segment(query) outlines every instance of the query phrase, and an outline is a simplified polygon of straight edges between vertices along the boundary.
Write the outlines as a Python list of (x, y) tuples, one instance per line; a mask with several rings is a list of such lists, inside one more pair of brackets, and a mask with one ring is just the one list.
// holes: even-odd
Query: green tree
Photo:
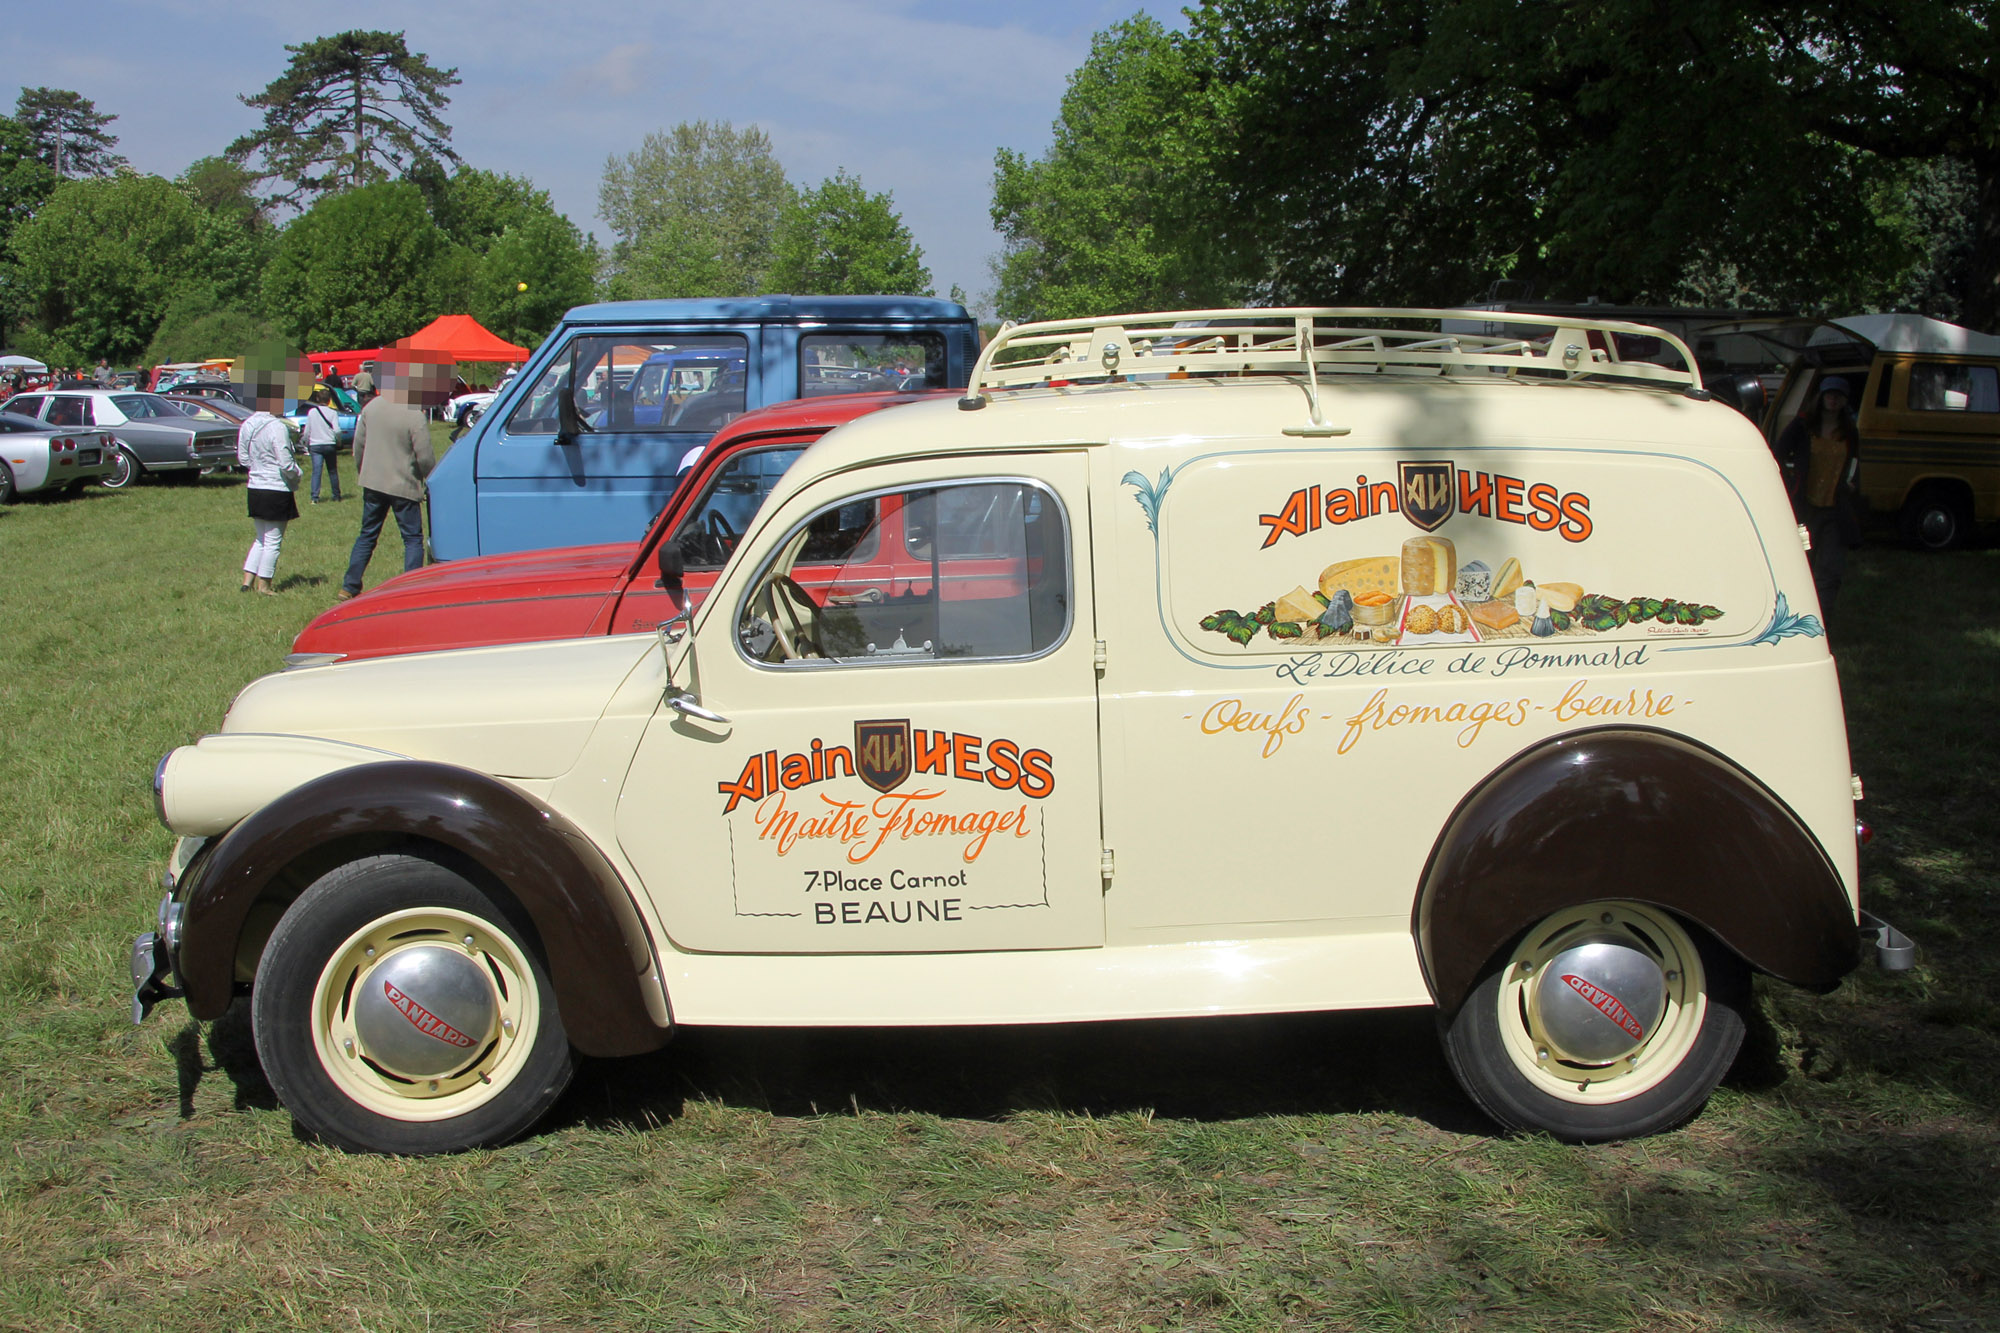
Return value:
[(12, 240), (21, 292), (30, 304), (44, 353), (62, 363), (87, 364), (102, 355), (115, 363), (131, 363), (150, 342), (201, 235), (202, 215), (178, 187), (162, 178), (125, 172), (113, 178), (64, 181), (29, 221), (17, 229)]
[(234, 218), (246, 229), (271, 229), (272, 223), (256, 191), (257, 177), (227, 157), (211, 156), (197, 159), (176, 179), (192, 200), (206, 213)]
[(226, 158), (208, 157), (193, 162), (176, 182), (201, 214), (197, 238), (184, 263), (179, 282), (141, 359), (147, 364), (234, 354), (253, 343), (276, 338), (276, 329), (260, 314), (262, 274), (276, 248), (278, 234), (254, 193), (254, 177)]
[(24, 87), (17, 100), (15, 117), (33, 140), (35, 155), (61, 177), (108, 177), (127, 162), (113, 151), (118, 139), (103, 128), (118, 117), (97, 112), (94, 102), (73, 91), (46, 87)]
[(1247, 288), (1247, 273), (1216, 242), (1211, 161), (1218, 153), (1189, 63), (1170, 34), (1153, 18), (1141, 14), (1096, 34), (1088, 60), (1071, 77), (1047, 152), (1033, 161), (1007, 148), (997, 154), (991, 217), (1005, 244), (995, 266), (998, 312), (1014, 318), (1061, 318), (1116, 309), (1204, 307), (1233, 299)]
[(1913, 6), (1885, 0), (1651, 0), (1619, 7), (1578, 0), (1207, 0), (1177, 36), (1140, 17), (1102, 32), (1072, 83), (1051, 149), (1034, 163), (1004, 151), (997, 162), (993, 216), (1007, 243), (995, 267), (1003, 313), (1044, 316), (1121, 306), (1207, 304), (1215, 294), (1314, 304), (1458, 305), (1504, 278), (1545, 297), (1648, 303), (1790, 304), (1833, 313), (1907, 300), (1990, 327), (2000, 298), (2000, 62), (1992, 61), (1996, 0)]
[(17, 330), (30, 313), (31, 304), (21, 289), (18, 272), (12, 258), (11, 236), (47, 199), (59, 181), (53, 170), (36, 157), (33, 140), (24, 127), (10, 117), (0, 116), (0, 347), (11, 346)]
[(815, 189), (798, 194), (782, 215), (766, 285), (769, 290), (829, 294), (868, 294), (933, 295), (932, 277), (917, 246), (887, 193), (869, 194), (859, 179), (839, 171)]
[(469, 308), (475, 319), (497, 335), (524, 346), (536, 347), (569, 308), (592, 300), (600, 255), (572, 222), (551, 210), (530, 213), (498, 236), (477, 263)]
[(255, 344), (281, 340), (276, 328), (269, 320), (242, 308), (213, 309), (177, 300), (170, 308), (139, 360), (144, 365), (194, 361), (211, 357), (240, 355), (242, 350)]
[(727, 123), (684, 122), (663, 133), (649, 133), (634, 153), (608, 158), (600, 188), (600, 214), (617, 237), (610, 256), (609, 290), (616, 297), (749, 295), (763, 290), (780, 219), (793, 194), (766, 134), (753, 126), (739, 132)]
[(383, 182), (324, 197), (285, 228), (262, 279), (262, 310), (292, 344), (322, 350), (380, 345), (408, 335), (451, 305), (440, 297), (438, 271), (453, 245), (428, 215), (420, 190), (409, 182)]
[[(1889, 0), (1824, 0), (1795, 4), (1766, 0), (1758, 6), (1761, 32), (1779, 84), (1809, 131), (1876, 158), (1899, 164), (1950, 163), (1945, 172), (1961, 172), (1971, 208), (1961, 215), (1967, 231), (1961, 269), (1963, 320), (1975, 328), (2000, 333), (2000, 59), (2000, 5), (1993, 0), (1944, 0), (1918, 5)], [(1920, 192), (1936, 179), (1921, 170), (1915, 177)]]
[(259, 179), (285, 182), (274, 198), (298, 205), (330, 191), (397, 177), (420, 159), (460, 161), (449, 143), (451, 130), (439, 114), (450, 102), (444, 90), (459, 83), (455, 69), (437, 70), (422, 53), (409, 52), (402, 33), (354, 30), (284, 48), (293, 54), (286, 71), (259, 93), (238, 99), (265, 114), (260, 130), (233, 141), (226, 154), (238, 164), (260, 158)]
[(413, 166), (407, 177), (422, 190), (434, 222), (455, 242), (481, 255), (509, 228), (538, 215), (555, 215), (555, 208), (547, 191), (536, 188), (527, 178), (464, 166), (448, 174), (435, 159), (425, 159)]

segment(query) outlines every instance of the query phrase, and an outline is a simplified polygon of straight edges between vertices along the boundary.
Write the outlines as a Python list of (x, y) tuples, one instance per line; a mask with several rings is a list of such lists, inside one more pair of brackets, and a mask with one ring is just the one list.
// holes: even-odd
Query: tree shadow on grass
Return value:
[(1668, 1262), (1701, 1287), (1707, 1304), (1733, 1307), (1743, 1326), (1818, 1329), (1890, 1328), (1991, 1329), (1989, 1288), (2000, 1271), (2000, 1209), (1991, 1183), (2000, 1167), (2000, 1150), (1990, 1133), (1933, 1127), (1901, 1129), (1874, 1127), (1761, 1145), (1716, 1159), (1720, 1169), (1701, 1163), (1655, 1174), (1643, 1183), (1619, 1182), (1615, 1206), (1604, 1214), (1606, 1261), (1649, 1267)]
[(1196, 1121), (1222, 1121), (1273, 1115), (1395, 1111), (1453, 1133), (1491, 1134), (1493, 1128), (1461, 1094), (1444, 1061), (1429, 1008), (1377, 1012), (948, 1028), (688, 1028), (654, 1056), (587, 1062), (548, 1125), (607, 1124), (642, 1127), (677, 1117), (688, 1100), (709, 1101), (795, 1116), (859, 1112), (913, 1112), (951, 1118), (997, 1120), (1020, 1111), (1051, 1111), (1100, 1117), (1137, 1112)]

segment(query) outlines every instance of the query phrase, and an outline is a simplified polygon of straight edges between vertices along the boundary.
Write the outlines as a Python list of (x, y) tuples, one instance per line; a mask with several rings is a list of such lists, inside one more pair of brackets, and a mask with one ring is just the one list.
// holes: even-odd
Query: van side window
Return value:
[(947, 358), (944, 334), (932, 332), (902, 332), (886, 334), (844, 333), (807, 334), (800, 338), (800, 396), (807, 398), (853, 393), (947, 387)]
[(1941, 363), (1915, 363), (1910, 370), (1909, 405), (1912, 410), (2000, 413), (2000, 373), (1994, 366)]
[(739, 639), (750, 657), (777, 664), (824, 661), (858, 664), (956, 659), (983, 660), (1032, 657), (1054, 648), (1067, 633), (1072, 598), (1065, 517), (1054, 496), (1033, 482), (998, 479), (919, 488), (851, 499), (820, 511), (787, 538), (774, 565), (758, 582), (739, 624)]
[(556, 435), (559, 394), (571, 392), (580, 418), (591, 430), (618, 433), (688, 432), (709, 435), (746, 411), (747, 340), (740, 335), (664, 335), (644, 340), (631, 335), (579, 337), (545, 371), (507, 421), (510, 435)]

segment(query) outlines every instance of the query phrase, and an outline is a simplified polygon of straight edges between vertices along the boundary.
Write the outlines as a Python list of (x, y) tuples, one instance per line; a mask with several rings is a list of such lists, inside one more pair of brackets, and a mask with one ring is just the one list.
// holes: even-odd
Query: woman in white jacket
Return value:
[(246, 556), (239, 591), (248, 592), (254, 585), (259, 594), (276, 595), (272, 583), (287, 522), (300, 516), (293, 492), (303, 472), (295, 456), (288, 426), (275, 412), (285, 401), (277, 393), (267, 397), (260, 384), (257, 410), (240, 426), (237, 450), (239, 463), (248, 469), (247, 492), (248, 511), (255, 533)]

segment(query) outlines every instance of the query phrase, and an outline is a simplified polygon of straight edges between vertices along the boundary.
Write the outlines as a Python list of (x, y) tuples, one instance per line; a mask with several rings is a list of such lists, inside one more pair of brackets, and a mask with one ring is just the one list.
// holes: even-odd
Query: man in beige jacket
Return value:
[(388, 514), (393, 511), (403, 539), (405, 572), (419, 568), (424, 562), (421, 504), (425, 494), (424, 480), (435, 464), (426, 417), (416, 404), (421, 386), (415, 375), (431, 368), (383, 366), (379, 394), (364, 405), (355, 426), (353, 450), (362, 497), (361, 525), (337, 600), (346, 600), (360, 594), (363, 578)]

